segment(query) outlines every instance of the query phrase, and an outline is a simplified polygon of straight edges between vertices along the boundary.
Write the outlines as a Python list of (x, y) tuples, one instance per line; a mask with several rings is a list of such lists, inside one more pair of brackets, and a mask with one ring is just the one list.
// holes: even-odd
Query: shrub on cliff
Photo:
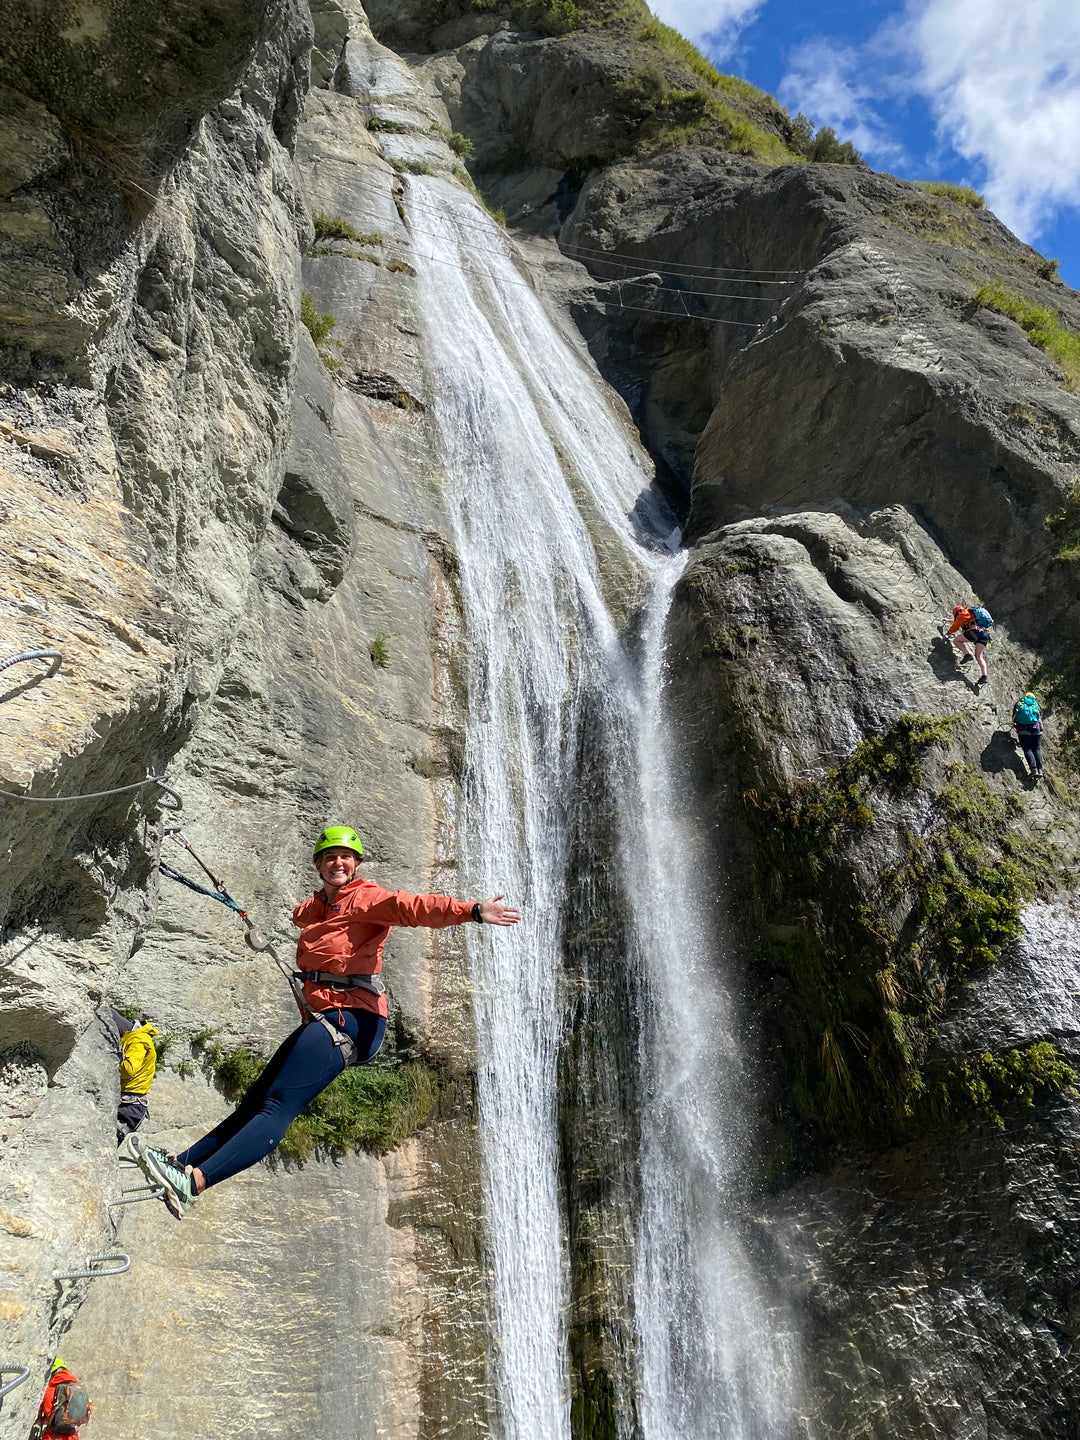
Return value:
[(791, 123), (791, 132), (787, 142), (792, 150), (812, 163), (863, 164), (862, 157), (850, 141), (840, 142), (831, 126), (823, 126), (815, 132), (812, 122), (801, 111)]
[[(359, 1150), (383, 1155), (427, 1122), (444, 1082), (438, 1072), (421, 1061), (410, 1061), (396, 1067), (372, 1065), (347, 1069), (305, 1108), (289, 1128), (278, 1149), (283, 1158), (304, 1161), (320, 1146), (341, 1151)], [(231, 1101), (238, 1101), (263, 1072), (268, 1056), (246, 1046), (226, 1050), (209, 1032), (203, 1032), (191, 1043), (202, 1050), (203, 1058), (216, 1082)]]

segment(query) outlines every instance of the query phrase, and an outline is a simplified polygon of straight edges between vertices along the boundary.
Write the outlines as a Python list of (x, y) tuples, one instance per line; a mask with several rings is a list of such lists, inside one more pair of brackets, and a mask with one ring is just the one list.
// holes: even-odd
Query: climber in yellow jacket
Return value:
[(117, 1143), (121, 1145), (126, 1135), (138, 1129), (149, 1113), (148, 1093), (155, 1075), (157, 1056), (154, 1039), (160, 1031), (148, 1021), (137, 1025), (113, 1009), (113, 1018), (119, 1032), (121, 1097), (117, 1113)]

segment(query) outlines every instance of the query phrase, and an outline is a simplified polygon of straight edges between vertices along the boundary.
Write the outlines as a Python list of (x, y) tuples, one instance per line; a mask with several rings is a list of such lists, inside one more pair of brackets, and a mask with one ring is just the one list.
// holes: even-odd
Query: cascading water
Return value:
[(641, 1192), (637, 1231), (635, 1303), (638, 1330), (641, 1428), (646, 1440), (685, 1440), (690, 1437), (724, 1436), (732, 1440), (774, 1440), (794, 1432), (797, 1355), (792, 1322), (781, 1304), (768, 1302), (736, 1226), (746, 1146), (743, 1067), (734, 1042), (735, 1026), (715, 955), (715, 937), (723, 919), (703, 907), (699, 846), (681, 812), (671, 764), (676, 742), (665, 716), (664, 624), (684, 557), (657, 568), (645, 616), (637, 746), (640, 810), (627, 853), (637, 862), (635, 932), (644, 974), (641, 1032), (642, 1105), (650, 1120), (641, 1130)]
[[(605, 765), (620, 839), (609, 858), (629, 910), (627, 959), (637, 1000), (642, 1108), (631, 1330), (637, 1358), (629, 1362), (636, 1401), (617, 1421), (619, 1433), (657, 1440), (727, 1435), (743, 1440), (784, 1435), (783, 1363), (748, 1266), (725, 1214), (739, 1140), (724, 1103), (730, 1030), (707, 945), (708, 923), (692, 904), (688, 850), (674, 817), (660, 699), (664, 617), (682, 559), (638, 542), (634, 529), (662, 537), (672, 524), (651, 490), (651, 470), (591, 364), (561, 337), (518, 269), (511, 242), (457, 186), (433, 178), (411, 184), (408, 208), (426, 324), (425, 348), (456, 533), (469, 656), (464, 865), (471, 881), (508, 894), (525, 916), (518, 929), (473, 938), (487, 1241), (493, 1268), (495, 1431), (510, 1440), (565, 1440), (570, 1431), (566, 1313), (569, 1271), (560, 1202), (557, 1072), (564, 1018), (559, 976), (583, 728), (588, 723), (592, 764)], [(644, 608), (644, 638), (633, 645), (619, 631)]]

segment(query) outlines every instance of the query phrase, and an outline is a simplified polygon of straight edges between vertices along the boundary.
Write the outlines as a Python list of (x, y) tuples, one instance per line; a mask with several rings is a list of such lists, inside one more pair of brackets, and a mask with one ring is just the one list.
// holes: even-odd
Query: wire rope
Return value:
[[(788, 275), (801, 276), (807, 272), (798, 269), (780, 270), (756, 269), (752, 267), (726, 267), (686, 265), (680, 267), (681, 271), (719, 275), (728, 274), (769, 275)], [(647, 263), (647, 258), (640, 255), (632, 255), (627, 252), (609, 251), (568, 241), (560, 244), (560, 249), (575, 249), (605, 258), (618, 259), (626, 259), (635, 264)]]
[[(38, 797), (0, 789), (0, 796), (28, 803), (48, 804), (63, 803), (72, 803), (110, 797), (114, 795), (135, 791), (151, 784), (156, 784), (176, 801), (180, 799), (166, 783), (167, 777), (150, 776), (139, 782), (103, 791), (71, 796)], [(181, 808), (178, 803), (167, 807), (174, 810)]]
[(49, 678), (57, 673), (63, 659), (62, 652), (52, 649), (35, 649), (18, 653), (0, 661), (0, 673), (16, 663), (42, 659), (49, 659), (53, 661), (45, 678)]

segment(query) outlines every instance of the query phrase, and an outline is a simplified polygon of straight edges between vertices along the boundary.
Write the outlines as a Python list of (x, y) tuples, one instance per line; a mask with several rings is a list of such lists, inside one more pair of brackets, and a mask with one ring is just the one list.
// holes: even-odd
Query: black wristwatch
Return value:
[(473, 905), (471, 913), (471, 918), (476, 924), (484, 924), (480, 909), (480, 905), (478, 902)]

